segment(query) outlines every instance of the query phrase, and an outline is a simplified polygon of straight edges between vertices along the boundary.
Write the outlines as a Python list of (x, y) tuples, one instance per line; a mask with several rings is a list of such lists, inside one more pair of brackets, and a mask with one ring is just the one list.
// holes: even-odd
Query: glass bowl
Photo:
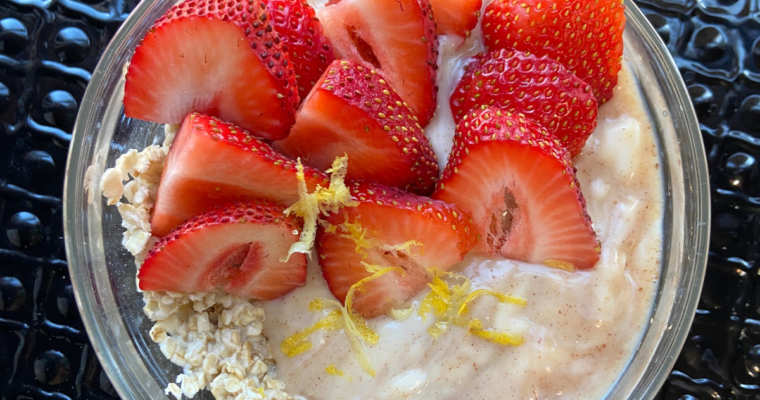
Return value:
[[(139, 41), (153, 22), (174, 4), (174, 0), (142, 1), (120, 29), (102, 56), (85, 94), (75, 127), (69, 155), (64, 198), (64, 215), (66, 246), (72, 282), (83, 320), (96, 352), (116, 391), (125, 399), (148, 400), (164, 397), (163, 390), (180, 369), (167, 361), (148, 336), (150, 323), (142, 312), (142, 297), (135, 289), (135, 266), (132, 256), (120, 245), (122, 236), (121, 219), (115, 207), (107, 207), (97, 188), (106, 166), (113, 166), (115, 159), (126, 150), (163, 142), (163, 129), (158, 125), (124, 117), (122, 102), (124, 83), (122, 70)], [(699, 297), (706, 264), (709, 230), (709, 192), (707, 166), (699, 128), (689, 97), (675, 65), (660, 38), (637, 7), (625, 0), (627, 23), (624, 35), (626, 54), (649, 111), (659, 144), (666, 199), (661, 273), (650, 323), (638, 348), (621, 376), (607, 394), (610, 399), (651, 399), (657, 392), (675, 362), (689, 330)], [(211, 398), (210, 394), (201, 392), (201, 398)]]

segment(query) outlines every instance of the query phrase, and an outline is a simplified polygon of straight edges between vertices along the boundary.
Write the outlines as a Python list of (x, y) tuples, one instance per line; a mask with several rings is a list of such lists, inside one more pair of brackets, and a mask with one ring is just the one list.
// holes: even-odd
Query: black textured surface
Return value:
[[(73, 298), (63, 247), (61, 196), (67, 150), (76, 113), (93, 68), (111, 38), (138, 0), (0, 0), (0, 399), (104, 399), (117, 398), (89, 343)], [(760, 270), (756, 264), (760, 259), (760, 34), (760, 2), (756, 0), (644, 0), (639, 3), (672, 52), (682, 72), (698, 114), (709, 159), (713, 201), (712, 238), (706, 284), (691, 333), (672, 374), (659, 394), (658, 399), (760, 399)]]
[(110, 39), (135, 5), (134, 0), (0, 0), (0, 399), (108, 399), (117, 398), (90, 345), (75, 303), (69, 279), (63, 244), (61, 195), (68, 147), (77, 111), (92, 71)]
[(712, 205), (712, 232), (707, 273), (700, 303), (690, 334), (673, 371), (661, 393), (662, 399), (760, 399), (760, 271), (757, 264), (760, 259), (760, 2), (754, 0), (643, 0), (642, 8), (673, 54), (684, 78), (701, 124), (710, 170)]

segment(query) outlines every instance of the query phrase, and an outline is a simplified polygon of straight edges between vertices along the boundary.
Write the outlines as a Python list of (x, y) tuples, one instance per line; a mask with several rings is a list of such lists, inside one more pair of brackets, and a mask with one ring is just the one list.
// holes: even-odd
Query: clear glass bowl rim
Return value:
[[(664, 262), (676, 265), (674, 275), (662, 276), (650, 330), (658, 324), (664, 333), (658, 337), (646, 334), (628, 367), (606, 398), (652, 399), (668, 375), (684, 343), (696, 310), (705, 273), (709, 236), (710, 196), (706, 158), (698, 122), (685, 87), (677, 68), (660, 38), (639, 9), (629, 0), (625, 0), (627, 23), (626, 30), (632, 30), (647, 52), (652, 66), (660, 72), (657, 78), (665, 92), (665, 98), (675, 134), (675, 147), (680, 153), (674, 154), (681, 169), (672, 169), (669, 181), (678, 185), (666, 187), (666, 195), (676, 212), (670, 226), (672, 237), (680, 237), (675, 246), (666, 251)], [(96, 68), (83, 98), (70, 147), (64, 191), (64, 231), (71, 280), (84, 325), (97, 355), (118, 394), (123, 398), (149, 400), (158, 393), (148, 393), (146, 384), (132, 374), (140, 368), (139, 352), (120, 341), (126, 338), (123, 329), (104, 311), (99, 287), (94, 284), (95, 269), (106, 267), (93, 264), (86, 252), (84, 241), (86, 229), (87, 200), (85, 172), (92, 161), (93, 136), (98, 136), (108, 83), (114, 78), (107, 73), (121, 70), (120, 66), (114, 66), (122, 48), (136, 43), (153, 20), (147, 22), (143, 19), (157, 8), (169, 8), (169, 0), (143, 0), (123, 24), (107, 48)], [(660, 305), (673, 301), (673, 305), (660, 315)], [(680, 215), (679, 210), (683, 210), (683, 220), (677, 221)]]

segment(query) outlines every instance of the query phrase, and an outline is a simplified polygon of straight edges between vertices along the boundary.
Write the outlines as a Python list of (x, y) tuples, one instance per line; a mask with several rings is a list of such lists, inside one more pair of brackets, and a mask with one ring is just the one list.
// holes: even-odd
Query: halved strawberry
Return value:
[(430, 0), (437, 26), (437, 30), (439, 34), (455, 34), (464, 37), (469, 37), (472, 29), (474, 29), (478, 22), (482, 5), (482, 0)]
[(348, 60), (335, 60), (317, 84), (298, 112), (296, 122), (288, 138), (275, 144), (276, 148), (293, 157), (299, 157), (306, 164), (322, 170), (329, 168), (336, 157), (347, 154), (349, 158), (347, 178), (351, 180), (361, 179), (398, 187), (420, 194), (430, 194), (438, 176), (437, 159), (422, 128), (413, 116), (412, 112), (378, 72)]
[(452, 203), (470, 212), (481, 238), (477, 251), (488, 256), (498, 256), (535, 263), (584, 269), (593, 267), (599, 257), (599, 247), (569, 155), (556, 138), (545, 130), (520, 116), (511, 115), (496, 109), (489, 108), (477, 112), (475, 117), (458, 125), (455, 135), (453, 150), (433, 198)]
[(267, 11), (277, 32), (281, 35), (284, 50), (288, 52), (295, 71), (299, 94), (301, 99), (305, 98), (326, 69), (334, 59), (332, 47), (328, 38), (324, 35), (322, 25), (315, 15), (314, 9), (304, 0), (264, 0), (267, 4)]
[(597, 102), (589, 85), (565, 69), (562, 65), (547, 57), (540, 57), (513, 50), (499, 50), (476, 56), (465, 68), (465, 73), (450, 100), (453, 115), (456, 122), (463, 118), (471, 109), (492, 106), (513, 113), (524, 114), (526, 118), (532, 119), (562, 141), (573, 157), (580, 153), (587, 139), (594, 130), (597, 123)]
[(272, 27), (265, 11), (265, 5), (258, 0), (232, 0), (223, 2), (210, 0), (187, 0), (173, 7), (153, 25), (136, 49), (127, 72), (124, 99), (125, 114), (129, 117), (163, 123), (180, 123), (189, 112), (200, 112), (220, 117), (267, 139), (280, 139), (285, 137), (294, 120), (295, 108), (299, 101), (293, 66), (279, 36)]
[[(152, 233), (157, 236), (163, 236), (192, 216), (229, 202), (248, 200), (253, 198), (270, 200), (288, 207), (298, 200), (296, 166), (294, 161), (278, 153), (262, 141), (242, 129), (213, 117), (200, 114), (191, 114), (185, 119), (175, 137), (164, 168), (151, 221)], [(329, 181), (326, 175), (311, 168), (305, 168), (305, 175), (308, 189), (313, 191), (318, 183), (327, 186)]]
[(414, 112), (422, 126), (426, 126), (434, 114), (436, 107), (436, 76), (438, 52), (438, 42), (433, 14), (428, 0), (333, 0), (317, 14), (323, 23), (326, 35), (331, 39), (337, 57), (365, 63), (369, 67), (377, 69), (387, 80)]
[(138, 273), (140, 290), (180, 292), (184, 293), (205, 292), (220, 289), (244, 298), (267, 300), (275, 299), (304, 284), (306, 276), (306, 256), (297, 252), (286, 262), (281, 262), (280, 258), (287, 255), (289, 247), (298, 240), (299, 222), (293, 217), (285, 216), (283, 207), (264, 201), (250, 201), (221, 207), (203, 213), (189, 220), (158, 242), (148, 254)]
[(622, 0), (558, 0), (554, 1), (534, 0), (494, 0), (486, 9), (482, 25), (485, 44), (492, 50), (506, 48), (512, 48), (541, 56), (547, 56), (561, 63), (576, 75), (591, 85), (598, 101), (602, 104), (611, 98), (621, 67), (623, 52), (623, 41), (622, 36), (625, 24), (624, 7)]
[(429, 280), (427, 269), (446, 270), (463, 258), (477, 242), (474, 228), (466, 214), (453, 205), (404, 192), (398, 189), (371, 183), (353, 182), (348, 185), (355, 200), (359, 202), (358, 206), (344, 208), (328, 217), (327, 221), (333, 228), (320, 228), (317, 239), (317, 249), (323, 274), (333, 295), (343, 303), (351, 286), (372, 275), (364, 265), (370, 265), (376, 268), (399, 267), (403, 272), (391, 272), (368, 282), (355, 291), (353, 308), (367, 318), (384, 314), (394, 307), (400, 307), (423, 288)]

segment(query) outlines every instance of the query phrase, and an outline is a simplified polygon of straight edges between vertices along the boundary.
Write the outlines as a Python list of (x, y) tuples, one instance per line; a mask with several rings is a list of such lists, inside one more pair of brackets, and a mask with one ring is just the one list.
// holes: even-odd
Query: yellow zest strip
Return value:
[(428, 328), (427, 332), (435, 339), (436, 339), (442, 335), (448, 328), (448, 322), (443, 321), (439, 321), (432, 325), (432, 326)]
[(321, 329), (328, 331), (339, 329), (343, 325), (341, 321), (341, 312), (337, 310), (334, 310), (325, 317), (310, 327), (298, 332), (284, 340), (280, 345), (281, 352), (289, 357), (293, 357), (302, 353), (312, 348), (312, 342), (308, 340), (309, 336), (315, 332)]
[(483, 295), (489, 295), (495, 297), (502, 303), (509, 303), (517, 305), (524, 307), (527, 305), (527, 301), (520, 297), (511, 296), (503, 293), (491, 290), (485, 289), (478, 289), (469, 294), (461, 304), (458, 311), (457, 316), (461, 316), (467, 313), (468, 309), (468, 304), (476, 298)]
[(338, 369), (334, 364), (330, 364), (329, 366), (325, 368), (325, 371), (330, 375), (334, 375), (343, 377), (344, 376), (344, 372)]
[[(359, 340), (360, 336), (362, 340), (368, 341), (365, 339), (374, 340), (375, 344), (379, 338), (376, 333), (369, 328), (364, 320), (361, 321), (362, 329), (360, 330), (351, 318), (348, 311), (344, 308), (341, 309), (345, 326), (346, 334), (353, 349), (363, 370), (371, 376), (375, 377), (375, 372), (370, 362), (365, 348)], [(365, 338), (361, 335), (368, 334), (368, 332), (372, 332), (375, 337)]]
[[(368, 264), (364, 262), (361, 262), (367, 272), (374, 274), (377, 273), (385, 268), (387, 268), (374, 264)], [(402, 272), (404, 270), (400, 268), (399, 268)]]
[[(366, 329), (358, 329), (348, 312), (338, 301), (326, 299), (318, 298), (311, 301), (308, 308), (312, 311), (320, 311), (331, 307), (336, 308), (325, 319), (329, 318), (331, 324), (335, 322), (336, 326), (344, 328), (347, 337), (359, 361), (362, 368), (371, 376), (375, 376), (375, 372), (370, 363), (365, 349), (359, 340), (369, 341), (374, 340), (375, 344), (379, 338), (376, 333), (367, 327), (363, 319), (361, 323)], [(312, 346), (311, 342), (305, 342), (308, 344), (302, 345), (299, 341), (303, 342), (310, 334), (319, 329), (315, 327), (321, 323), (324, 319), (314, 326), (303, 331), (297, 333), (290, 337), (286, 338), (281, 345), (281, 351), (290, 357), (300, 354), (305, 351), (309, 350)], [(298, 345), (297, 351), (286, 351), (291, 348), (295, 348)], [(373, 338), (369, 331), (378, 339)], [(361, 335), (367, 334), (366, 338)], [(337, 317), (337, 322), (333, 319)]]
[[(471, 284), (469, 280), (464, 276), (445, 271), (429, 270), (433, 277), (432, 282), (428, 284), (432, 291), (423, 298), (418, 314), (425, 320), (426, 314), (432, 311), (435, 317), (440, 320), (445, 320), (449, 321), (453, 320), (454, 315), (451, 315), (451, 311), (455, 308), (454, 305), (460, 303), (461, 299), (465, 297), (470, 290)], [(464, 279), (463, 283), (452, 287), (445, 281), (439, 277), (446, 276), (453, 279)]]
[[(379, 265), (373, 264), (368, 264), (364, 262), (360, 262), (365, 268), (366, 271), (372, 274), (376, 274), (387, 269), (394, 270), (402, 276), (406, 276), (406, 272), (403, 268), (399, 267), (384, 267)], [(387, 272), (387, 271), (382, 274)]]
[(367, 232), (358, 219), (353, 222), (348, 222), (348, 214), (343, 217), (345, 221), (340, 226), (345, 233), (339, 236), (349, 239), (353, 241), (355, 245), (355, 252), (362, 255), (362, 259), (366, 259), (368, 255), (367, 249), (377, 248), (386, 251), (405, 251), (409, 256), (413, 255), (411, 250), (414, 245), (420, 248), (419, 256), (424, 253), (424, 247), (422, 243), (415, 240), (411, 240), (399, 245), (382, 245), (367, 237)]
[[(424, 320), (428, 314), (433, 314), (437, 321), (428, 328), (428, 333), (435, 339), (443, 335), (451, 324), (468, 327), (468, 333), (493, 343), (516, 346), (522, 343), (522, 337), (508, 333), (484, 328), (482, 322), (478, 319), (468, 320), (465, 316), (468, 310), (468, 304), (479, 296), (488, 295), (495, 297), (501, 302), (525, 306), (527, 303), (525, 299), (486, 289), (479, 289), (471, 292), (471, 282), (464, 276), (450, 272), (430, 271), (433, 275), (433, 281), (427, 285), (432, 289), (423, 299), (420, 305), (419, 314)], [(452, 279), (463, 280), (461, 284), (452, 286), (440, 277), (446, 276)]]
[(352, 307), (356, 291), (360, 289), (366, 283), (379, 278), (384, 275), (400, 268), (395, 267), (380, 269), (372, 275), (361, 280), (350, 287), (345, 300), (345, 307), (341, 308), (346, 328), (347, 335), (351, 344), (352, 348), (356, 353), (362, 368), (365, 372), (374, 377), (376, 373), (369, 360), (366, 350), (359, 340), (360, 339), (365, 342), (373, 345), (379, 341), (379, 335), (368, 326), (365, 319), (361, 315), (354, 312)]
[(339, 226), (348, 233), (342, 234), (341, 237), (351, 239), (355, 244), (355, 252), (362, 255), (362, 259), (366, 259), (368, 254), (366, 250), (373, 247), (373, 244), (366, 237), (366, 230), (361, 225), (359, 221), (352, 223), (348, 222), (348, 216), (344, 215), (345, 222)]
[(414, 305), (412, 305), (407, 308), (403, 309), (392, 309), (390, 312), (390, 317), (394, 319), (396, 321), (403, 321), (409, 318), (411, 315), (413, 311), (414, 307)]
[(484, 339), (490, 342), (503, 345), (518, 346), (524, 341), (522, 337), (505, 332), (488, 329), (484, 329), (482, 322), (478, 319), (474, 319), (469, 322), (468, 333)]
[(383, 249), (386, 250), (405, 251), (408, 255), (412, 256), (413, 255), (411, 251), (412, 246), (416, 246), (420, 247), (420, 251), (419, 255), (424, 255), (424, 245), (418, 241), (414, 240), (410, 240), (400, 245), (390, 246), (386, 246), (388, 247)]
[[(282, 352), (291, 357), (299, 354), (310, 349), (313, 345), (307, 339), (310, 334), (320, 329), (332, 330), (343, 327), (362, 369), (370, 375), (376, 375), (362, 342), (375, 345), (379, 340), (379, 335), (368, 326), (365, 319), (359, 314), (354, 312), (352, 306), (356, 291), (361, 290), (363, 285), (390, 272), (402, 270), (398, 267), (393, 267), (377, 269), (373, 266), (368, 266), (370, 270), (375, 270), (372, 275), (363, 279), (351, 286), (347, 294), (344, 306), (335, 300), (316, 298), (309, 303), (309, 311), (321, 311), (331, 307), (336, 309), (314, 326), (301, 331), (286, 339), (281, 345)], [(334, 321), (335, 316), (339, 317), (339, 322)], [(329, 318), (329, 322), (322, 323)]]
[(571, 263), (553, 259), (544, 260), (543, 264), (548, 267), (563, 270), (570, 272), (575, 272), (576, 270), (575, 266)]
[(357, 290), (361, 290), (364, 284), (373, 280), (377, 279), (386, 274), (393, 271), (404, 271), (398, 267), (388, 267), (376, 271), (370, 276), (363, 279), (351, 286), (346, 296), (345, 305), (350, 323), (354, 324), (360, 337), (367, 343), (374, 344), (379, 341), (379, 336), (367, 326), (366, 321), (361, 315), (353, 311), (353, 301)]
[(344, 156), (335, 158), (331, 168), (326, 171), (331, 174), (330, 186), (326, 189), (318, 185), (313, 193), (308, 193), (303, 166), (299, 158), (297, 162), (297, 187), (299, 200), (284, 211), (286, 215), (294, 214), (304, 220), (304, 225), (298, 241), (291, 246), (287, 255), (279, 260), (285, 263), (296, 252), (310, 255), (316, 236), (316, 232), (319, 215), (337, 212), (341, 207), (352, 207), (358, 205), (358, 202), (353, 200), (349, 191), (344, 182), (345, 175), (347, 171), (348, 157)]
[(328, 299), (322, 298), (315, 298), (309, 303), (308, 307), (310, 311), (315, 312), (324, 310), (332, 306), (332, 303), (336, 301)]
[(434, 276), (432, 282), (428, 284), (431, 290), (423, 299), (418, 312), (421, 317), (425, 320), (428, 313), (432, 312), (434, 316), (440, 319), (446, 319), (446, 313), (451, 304), (452, 296), (448, 284), (437, 276)]

